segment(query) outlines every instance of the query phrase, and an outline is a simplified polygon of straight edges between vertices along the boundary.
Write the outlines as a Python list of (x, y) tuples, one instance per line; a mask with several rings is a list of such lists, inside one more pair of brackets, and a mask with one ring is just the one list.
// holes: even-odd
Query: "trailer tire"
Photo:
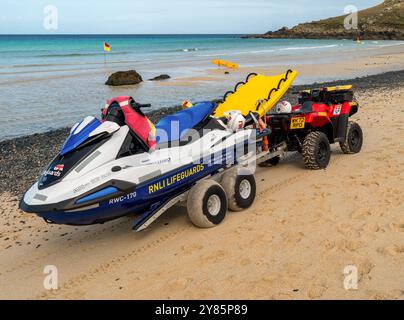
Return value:
[(187, 209), (189, 218), (194, 225), (201, 228), (208, 228), (215, 227), (223, 221), (226, 215), (228, 205), (226, 193), (221, 185), (215, 181), (211, 180), (203, 180), (195, 185), (189, 192), (187, 202)]
[(329, 141), (327, 137), (324, 133), (319, 131), (315, 131), (308, 134), (305, 138), (303, 143), (302, 152), (303, 159), (305, 164), (307, 168), (314, 170), (324, 169), (328, 166), (330, 159), (331, 154), (330, 145)]
[(340, 143), (341, 150), (346, 154), (352, 154), (359, 153), (361, 150), (363, 143), (363, 133), (361, 128), (358, 123), (351, 121), (348, 124), (346, 136), (345, 141)]
[(227, 195), (228, 203), (228, 208), (232, 211), (241, 211), (250, 207), (253, 203), (255, 199), (256, 193), (256, 184), (254, 176), (249, 170), (242, 168), (234, 168), (228, 172), (224, 175), (221, 183)]

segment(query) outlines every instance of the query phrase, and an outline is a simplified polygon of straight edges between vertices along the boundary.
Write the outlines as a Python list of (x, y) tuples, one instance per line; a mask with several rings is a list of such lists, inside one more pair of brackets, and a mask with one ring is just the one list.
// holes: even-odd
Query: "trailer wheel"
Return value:
[(250, 171), (243, 168), (235, 168), (224, 174), (223, 178), (221, 183), (227, 195), (229, 209), (233, 211), (241, 211), (250, 207), (255, 200), (256, 192), (256, 184), (254, 176)]
[(303, 159), (307, 168), (315, 170), (322, 169), (326, 168), (329, 163), (331, 154), (329, 141), (327, 137), (323, 132), (316, 131), (308, 134), (304, 140), (302, 149), (302, 153)]
[(361, 127), (355, 122), (349, 121), (347, 129), (346, 138), (344, 142), (340, 142), (340, 146), (342, 151), (346, 154), (350, 154), (359, 153), (361, 150), (363, 143), (363, 133)]
[(219, 224), (224, 220), (227, 210), (228, 203), (226, 194), (222, 186), (214, 180), (203, 180), (197, 184), (190, 190), (187, 201), (187, 209), (189, 218), (194, 225), (201, 228), (209, 228), (214, 227)]

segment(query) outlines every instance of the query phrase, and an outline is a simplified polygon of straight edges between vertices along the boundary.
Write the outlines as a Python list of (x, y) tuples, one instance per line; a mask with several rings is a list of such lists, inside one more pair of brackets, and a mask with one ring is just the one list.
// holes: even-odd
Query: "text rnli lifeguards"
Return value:
[(167, 187), (169, 187), (179, 182), (203, 171), (205, 167), (202, 163), (193, 167), (180, 172), (164, 179), (158, 182), (151, 184), (148, 188), (149, 194), (151, 194), (161, 190)]

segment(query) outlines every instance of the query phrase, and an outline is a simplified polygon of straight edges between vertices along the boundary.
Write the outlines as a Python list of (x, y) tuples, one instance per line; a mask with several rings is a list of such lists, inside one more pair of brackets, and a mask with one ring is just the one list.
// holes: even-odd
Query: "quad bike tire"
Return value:
[(188, 195), (187, 206), (188, 215), (192, 223), (199, 228), (211, 228), (216, 226), (222, 222), (226, 216), (228, 205), (227, 196), (224, 189), (220, 184), (213, 180), (203, 180), (192, 187)]
[(341, 150), (342, 150), (344, 154), (353, 154), (358, 153), (361, 151), (363, 143), (363, 133), (361, 128), (359, 124), (355, 122), (351, 121), (350, 120), (347, 127), (347, 131), (345, 141), (341, 142), (340, 143)]
[(304, 162), (307, 168), (314, 170), (325, 169), (328, 165), (330, 160), (331, 152), (330, 145), (329, 141), (327, 137), (324, 133), (319, 131), (315, 131), (308, 134), (305, 138), (303, 142), (302, 150), (302, 154)]
[(227, 196), (229, 210), (238, 212), (248, 208), (252, 205), (255, 199), (256, 195), (256, 182), (253, 174), (249, 170), (242, 168), (237, 168), (237, 167), (225, 173), (221, 182)]

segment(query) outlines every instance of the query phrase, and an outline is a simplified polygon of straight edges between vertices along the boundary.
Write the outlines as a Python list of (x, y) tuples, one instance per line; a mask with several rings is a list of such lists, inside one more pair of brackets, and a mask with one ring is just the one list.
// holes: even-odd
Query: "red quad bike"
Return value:
[[(306, 167), (310, 169), (323, 169), (328, 166), (330, 159), (330, 144), (339, 143), (343, 153), (348, 154), (356, 153), (360, 152), (363, 142), (363, 135), (360, 125), (348, 119), (358, 111), (359, 105), (354, 99), (352, 86), (340, 86), (338, 87), (328, 87), (319, 89), (307, 90), (294, 93), (300, 95), (298, 105), (292, 107), (292, 112), (287, 114), (273, 114), (267, 115), (267, 122), (273, 133), (269, 136), (269, 146), (274, 147), (286, 141), (287, 147), (287, 151), (297, 151), (301, 153)], [(279, 161), (279, 157), (268, 160), (271, 165), (276, 165)]]

